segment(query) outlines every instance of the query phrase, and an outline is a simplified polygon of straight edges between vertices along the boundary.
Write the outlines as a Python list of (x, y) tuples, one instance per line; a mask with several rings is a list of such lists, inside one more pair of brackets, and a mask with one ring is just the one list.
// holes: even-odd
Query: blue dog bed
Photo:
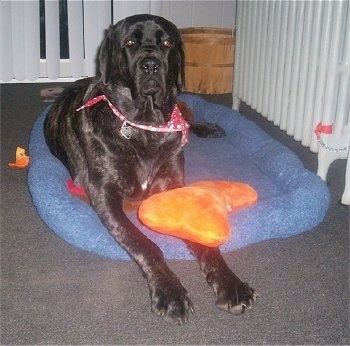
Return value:
[[(185, 147), (186, 171), (186, 183), (208, 179), (237, 181), (248, 183), (258, 191), (259, 197), (258, 203), (253, 206), (229, 215), (232, 230), (232, 235), (228, 242), (221, 246), (221, 251), (226, 252), (269, 239), (289, 237), (310, 230), (322, 221), (329, 205), (330, 195), (327, 187), (317, 175), (305, 169), (297, 156), (284, 146), (271, 138), (253, 123), (246, 119), (238, 113), (224, 106), (209, 103), (197, 96), (185, 94), (180, 96), (193, 110), (197, 121), (211, 122), (219, 125), (225, 129), (227, 136), (223, 138), (211, 139), (204, 139), (191, 135), (189, 142)], [(57, 235), (77, 248), (103, 256), (115, 259), (130, 259), (129, 255), (115, 242), (90, 206), (69, 194), (65, 183), (70, 176), (65, 167), (50, 152), (46, 144), (43, 133), (43, 123), (49, 108), (46, 108), (34, 124), (31, 134), (29, 146), (30, 164), (28, 175), (28, 183), (35, 207), (43, 220)], [(151, 231), (140, 224), (135, 213), (130, 213), (129, 217), (138, 227), (162, 249), (168, 259), (193, 259), (181, 240)]]

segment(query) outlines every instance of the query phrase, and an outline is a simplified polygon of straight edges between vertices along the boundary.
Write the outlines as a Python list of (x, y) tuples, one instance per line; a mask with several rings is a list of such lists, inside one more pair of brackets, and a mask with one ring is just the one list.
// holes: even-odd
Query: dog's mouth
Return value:
[(154, 79), (150, 79), (146, 81), (145, 80), (141, 93), (144, 96), (153, 95), (157, 93), (161, 90), (161, 87), (158, 81)]

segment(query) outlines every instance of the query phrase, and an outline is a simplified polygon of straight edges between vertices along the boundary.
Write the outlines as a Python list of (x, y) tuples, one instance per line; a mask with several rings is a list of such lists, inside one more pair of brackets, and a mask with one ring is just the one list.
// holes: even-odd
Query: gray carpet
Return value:
[[(13, 161), (16, 146), (28, 147), (28, 139), (31, 127), (39, 113), (47, 105), (42, 103), (39, 94), (41, 89), (50, 85), (36, 84), (10, 84), (1, 86), (1, 320), (1, 344), (232, 344), (349, 344), (349, 208), (338, 204), (344, 188), (345, 160), (339, 160), (332, 165), (328, 177), (332, 198), (332, 203), (323, 223), (309, 232), (287, 239), (270, 241), (250, 246), (225, 256), (228, 263), (241, 278), (249, 282), (261, 295), (253, 309), (240, 316), (234, 316), (215, 308), (213, 294), (202, 277), (195, 261), (169, 261), (170, 267), (180, 276), (194, 303), (196, 311), (185, 326), (172, 326), (150, 312), (150, 303), (147, 285), (138, 268), (132, 261), (113, 261), (82, 252), (65, 243), (50, 231), (38, 216), (32, 204), (26, 181), (26, 170), (14, 170), (7, 168), (7, 163)], [(256, 122), (273, 137), (279, 140), (297, 153), (308, 169), (317, 170), (317, 156), (259, 116), (247, 106), (243, 105), (240, 112)], [(230, 105), (230, 97), (213, 96), (210, 100)]]

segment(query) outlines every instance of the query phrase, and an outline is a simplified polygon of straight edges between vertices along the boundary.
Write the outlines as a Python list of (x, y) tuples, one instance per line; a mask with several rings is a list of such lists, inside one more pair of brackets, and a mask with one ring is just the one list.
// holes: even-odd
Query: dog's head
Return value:
[(184, 73), (184, 57), (183, 46), (180, 33), (174, 24), (161, 17), (147, 14), (130, 16), (110, 27), (100, 48), (99, 61), (99, 66), (102, 82), (106, 84), (115, 84), (130, 88), (132, 97), (137, 105), (141, 106), (147, 100), (151, 100), (155, 108), (162, 108), (165, 99), (181, 90)]

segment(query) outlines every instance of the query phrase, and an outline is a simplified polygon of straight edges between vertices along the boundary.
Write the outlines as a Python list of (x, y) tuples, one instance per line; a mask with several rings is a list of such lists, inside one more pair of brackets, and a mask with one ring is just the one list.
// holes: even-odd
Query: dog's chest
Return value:
[(121, 153), (117, 157), (115, 169), (118, 171), (118, 176), (125, 181), (124, 190), (126, 198), (131, 199), (142, 199), (157, 191), (165, 190), (174, 179), (176, 169), (173, 168), (179, 166), (179, 159), (182, 153), (181, 138), (181, 133), (155, 133), (134, 129), (133, 135), (130, 139), (122, 138), (118, 140), (120, 147), (112, 151)]
[(154, 184), (158, 184), (160, 179), (167, 180), (172, 178), (171, 174), (171, 170), (169, 169), (171, 160), (167, 157), (157, 156), (159, 157), (144, 158), (140, 158), (137, 163), (135, 172), (137, 177), (137, 184), (143, 193), (144, 193), (151, 189)]
[(137, 183), (140, 187), (143, 192), (147, 191), (152, 184), (153, 181), (156, 175), (158, 174), (159, 170), (159, 164), (157, 164), (155, 159), (150, 159), (146, 160), (139, 160), (136, 166), (136, 169)]
[(143, 194), (147, 194), (147, 192), (153, 190), (156, 185), (156, 189), (165, 190), (167, 186), (173, 179), (174, 171), (178, 170), (173, 168), (178, 166), (178, 156), (182, 149), (166, 148), (159, 146), (150, 152), (146, 150), (138, 153), (138, 158), (136, 161), (135, 170), (138, 189)]

